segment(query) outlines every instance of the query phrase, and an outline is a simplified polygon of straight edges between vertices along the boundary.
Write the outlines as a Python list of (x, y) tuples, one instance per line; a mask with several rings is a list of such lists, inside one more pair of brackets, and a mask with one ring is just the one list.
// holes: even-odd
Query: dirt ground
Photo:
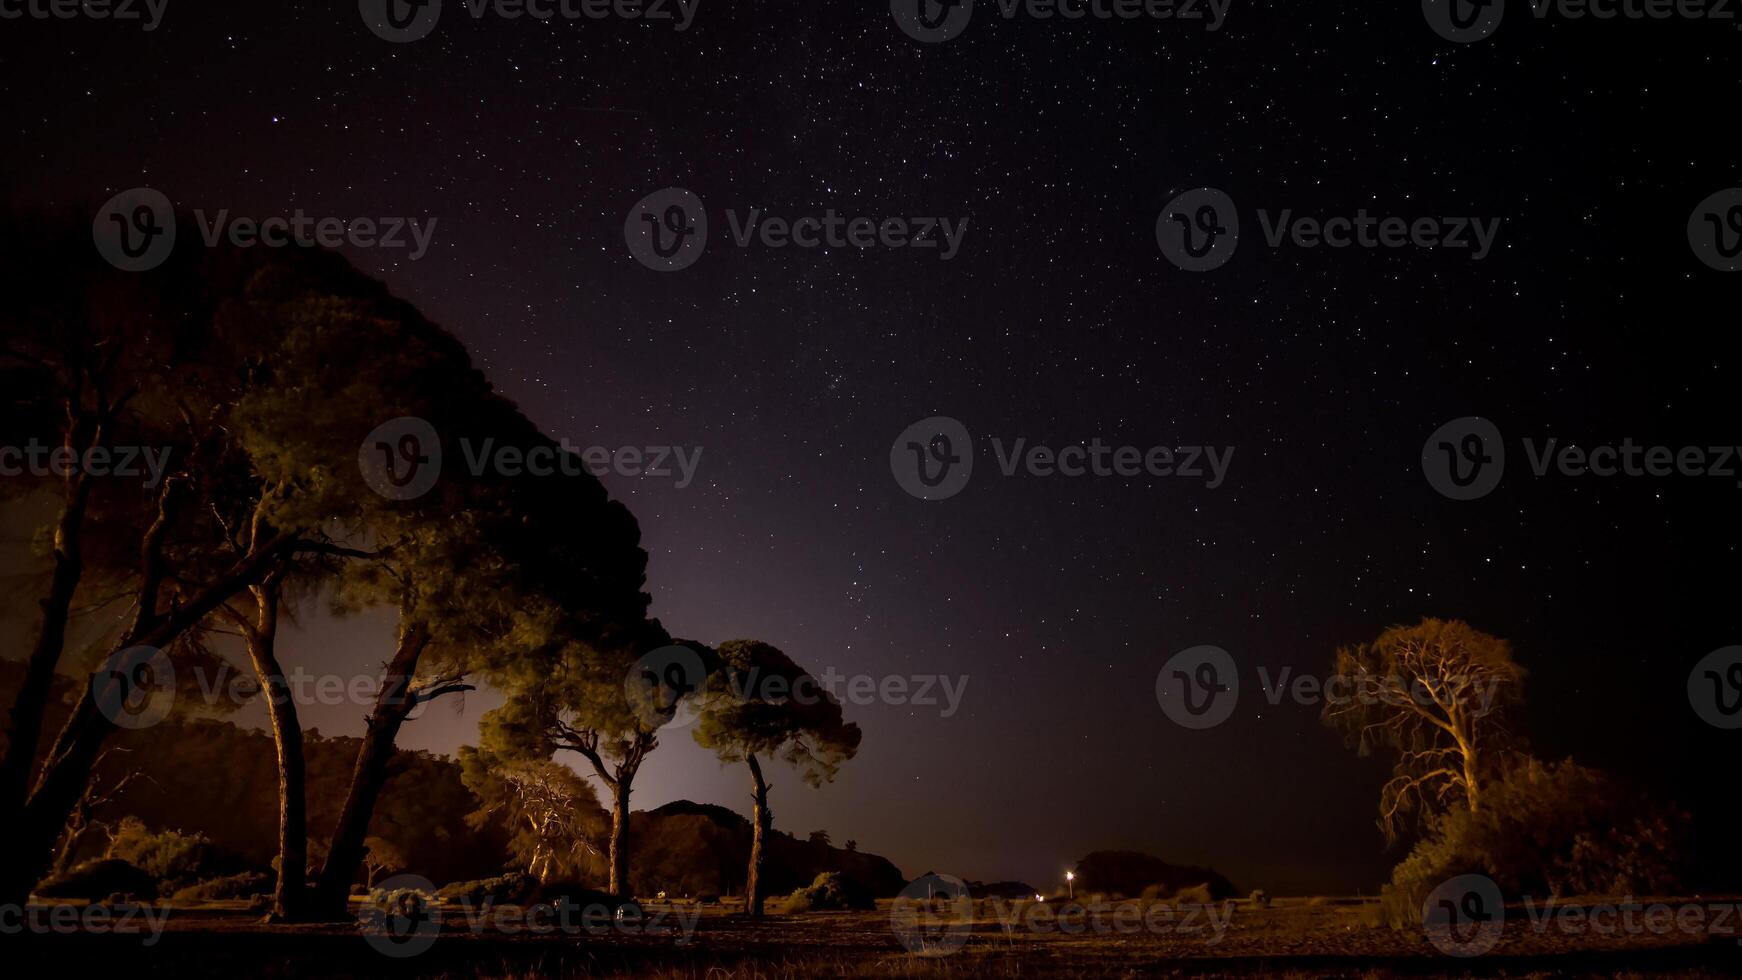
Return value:
[[(36, 928), (0, 921), (7, 975), (25, 977), (112, 975), (124, 970), (128, 977), (287, 977), (420, 976), (490, 978), (645, 976), (665, 978), (948, 977), (1346, 976), (1742, 976), (1742, 924), (1722, 911), (1737, 900), (1700, 899), (1640, 900), (1631, 917), (1595, 927), (1577, 910), (1544, 917), (1541, 909), (1511, 908), (1492, 948), (1464, 957), (1447, 955), (1420, 930), (1396, 931), (1377, 923), (1374, 906), (1351, 900), (1282, 900), (1264, 909), (1245, 902), (1175, 908), (1147, 902), (1094, 904), (1064, 913), (1029, 903), (976, 902), (971, 910), (880, 906), (876, 912), (817, 913), (752, 920), (730, 907), (648, 903), (646, 922), (623, 924), (580, 916), (560, 923), (552, 910), (443, 908), (407, 933), (388, 935), (377, 921), (309, 926), (271, 926), (240, 906), (154, 911), (158, 919), (111, 917), (104, 928), (51, 928), (52, 910), (34, 908)], [(1655, 900), (1677, 910), (1696, 906), (1704, 911), (1668, 923), (1648, 910)]]

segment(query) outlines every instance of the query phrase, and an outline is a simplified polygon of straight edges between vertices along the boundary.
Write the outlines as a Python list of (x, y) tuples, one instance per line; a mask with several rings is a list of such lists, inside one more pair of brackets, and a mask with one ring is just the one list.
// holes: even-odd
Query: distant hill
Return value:
[(1175, 865), (1155, 856), (1131, 851), (1095, 851), (1081, 859), (1075, 869), (1078, 895), (1097, 893), (1138, 897), (1148, 889), (1154, 889), (1154, 893), (1169, 896), (1181, 889), (1206, 884), (1215, 900), (1233, 897), (1239, 893), (1226, 877), (1211, 869), (1188, 865)]
[[(747, 869), (752, 833), (749, 820), (728, 808), (685, 800), (631, 815), (633, 846), (631, 880), (635, 893), (649, 896), (663, 890), (674, 896), (742, 894)], [(897, 867), (883, 857), (798, 839), (776, 828), (765, 842), (765, 872), (769, 895), (783, 895), (812, 882), (818, 873), (839, 871), (877, 898), (897, 895), (907, 882)]]

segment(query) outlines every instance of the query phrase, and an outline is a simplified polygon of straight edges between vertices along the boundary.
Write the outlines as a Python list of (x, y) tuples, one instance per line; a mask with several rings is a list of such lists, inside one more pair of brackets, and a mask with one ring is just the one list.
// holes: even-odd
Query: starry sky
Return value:
[[(1309, 706), (1250, 701), (1210, 732), (1180, 729), (1156, 705), (1155, 673), (1174, 651), (1214, 643), (1247, 669), (1327, 672), (1334, 648), (1427, 615), (1462, 618), (1513, 641), (1529, 673), (1524, 728), (1539, 752), (1604, 766), (1735, 826), (1720, 766), (1733, 766), (1736, 739), (1695, 719), (1685, 696), (1688, 667), (1711, 650), (1737, 641), (1738, 493), (1734, 480), (1536, 478), (1518, 464), (1490, 497), (1466, 503), (1440, 497), (1421, 474), (1421, 443), (1445, 421), (1480, 414), (1511, 439), (1737, 445), (1736, 279), (1700, 265), (1686, 242), (1688, 214), (1708, 193), (1742, 184), (1733, 108), (1742, 92), (1731, 25), (1534, 20), (1521, 3), (1492, 39), (1456, 45), (1429, 31), (1416, 4), (1235, 2), (1219, 32), (1174, 22), (1012, 21), (982, 11), (959, 39), (922, 45), (898, 30), (885, 3), (705, 0), (688, 32), (640, 22), (507, 20), (450, 10), (427, 40), (391, 45), (368, 31), (351, 2), (173, 0), (158, 30), (86, 20), (1, 23), (5, 196), (11, 204), (92, 209), (122, 189), (151, 185), (186, 210), (438, 218), (430, 253), (347, 248), (349, 257), (464, 339), (494, 383), (549, 432), (579, 445), (703, 447), (696, 482), (606, 476), (643, 525), (655, 615), (682, 637), (768, 639), (817, 672), (968, 677), (961, 709), (850, 705), (866, 732), (862, 754), (821, 791), (773, 774), (776, 827), (855, 840), (914, 875), (929, 869), (1048, 886), (1088, 850), (1122, 846), (1216, 867), (1242, 886), (1294, 892), (1373, 890), (1396, 859), (1372, 824), (1386, 762), (1355, 757)], [(890, 444), (912, 422), (942, 414), (1005, 442), (1236, 446), (1228, 481), (1001, 477), (984, 447), (970, 486), (949, 501), (914, 500), (892, 478)], [(1495, 252), (1479, 263), (1455, 251), (1266, 248), (1255, 210), (1316, 215), (1478, 216), (1503, 219)], [(735, 248), (725, 211), (944, 217), (970, 220), (961, 251)], [(1213, 273), (1182, 273), (1156, 247), (1156, 217), (1171, 198), (1202, 185), (1227, 191), (1247, 224), (1235, 259)], [(630, 257), (622, 227), (637, 201), (664, 187), (686, 187), (708, 205), (714, 240), (693, 268), (657, 274)], [(685, 797), (747, 809), (748, 783), (678, 735), (651, 758), (638, 784), (637, 809)], [(285, 643), (285, 660), (328, 672), (372, 672), (393, 627), (385, 616), (335, 623), (311, 611)], [(473, 738), (488, 692), (408, 725), (402, 744), (448, 752)], [(311, 709), (304, 721), (329, 734), (359, 731), (363, 708)]]

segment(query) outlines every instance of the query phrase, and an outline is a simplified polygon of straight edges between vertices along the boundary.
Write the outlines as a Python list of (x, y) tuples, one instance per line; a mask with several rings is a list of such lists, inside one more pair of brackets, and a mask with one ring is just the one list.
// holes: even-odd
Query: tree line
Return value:
[[(564, 841), (564, 787), (543, 767), (558, 759), (585, 763), (609, 795), (608, 888), (627, 890), (629, 804), (635, 778), (682, 701), (698, 713), (697, 740), (748, 772), (755, 817), (747, 899), (759, 915), (762, 839), (772, 820), (764, 761), (786, 761), (812, 784), (831, 779), (861, 740), (834, 700), (766, 696), (746, 675), (798, 681), (805, 671), (769, 644), (740, 640), (715, 647), (671, 637), (650, 612), (637, 520), (581, 465), (531, 478), (451, 466), (420, 496), (378, 493), (360, 460), (366, 436), (386, 421), (410, 417), (426, 421), (449, 459), (463, 443), (566, 452), (487, 382), (458, 339), (330, 252), (182, 247), (151, 273), (121, 273), (99, 261), (76, 223), (31, 218), (0, 248), (19, 285), (3, 302), (0, 387), (8, 401), (2, 445), (46, 441), (79, 461), (127, 447), (155, 447), (167, 462), (155, 483), (118, 479), (78, 465), (6, 478), (0, 492), (17, 501), (52, 501), (41, 535), (48, 570), (0, 761), (0, 821), (15, 831), (0, 855), (0, 903), (23, 903), (47, 871), (102, 753), (122, 726), (113, 704), (137, 697), (148, 682), (138, 650), (159, 651), (173, 664), (215, 660), (226, 637), (237, 637), (265, 701), (278, 772), (278, 858), (271, 913), (286, 921), (341, 918), (368, 855), (368, 828), (396, 753), (396, 738), (419, 706), (490, 683), (508, 699), (486, 718), (476, 759), (506, 782), (535, 841)], [(368, 654), (380, 675), (335, 828), (309, 859), (306, 742), (278, 642), (286, 618), (322, 604), (337, 614), (384, 608), (398, 616), (394, 642)], [(685, 651), (697, 666), (678, 683), (633, 684), (644, 658), (660, 650)], [(47, 704), (61, 672), (76, 678), (73, 708), (57, 731), (46, 730)]]

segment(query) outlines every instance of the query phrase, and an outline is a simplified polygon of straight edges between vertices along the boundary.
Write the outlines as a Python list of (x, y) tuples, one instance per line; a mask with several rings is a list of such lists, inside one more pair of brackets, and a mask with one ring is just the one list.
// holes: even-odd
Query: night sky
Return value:
[[(1715, 446), (1742, 444), (1734, 334), (1741, 277), (1706, 268), (1688, 247), (1688, 215), (1709, 194), (1742, 184), (1734, 23), (1536, 20), (1519, 0), (1492, 38), (1456, 45), (1430, 31), (1417, 3), (1234, 3), (1220, 31), (1177, 21), (1007, 21), (985, 0), (960, 38), (922, 45), (899, 30), (885, 2), (703, 0), (692, 25), (475, 19), (455, 0), (427, 40), (393, 45), (369, 32), (353, 3), (172, 0), (157, 31), (107, 21), (0, 20), (7, 202), (90, 213), (118, 191), (150, 185), (187, 211), (438, 218), (430, 253), (348, 248), (347, 255), (464, 340), (493, 382), (549, 433), (579, 445), (703, 447), (697, 480), (605, 478), (642, 522), (655, 614), (680, 637), (767, 639), (819, 673), (968, 676), (962, 709), (849, 705), (866, 732), (862, 754), (822, 791), (774, 773), (775, 826), (800, 835), (821, 827), (918, 872), (1053, 883), (1085, 852), (1121, 846), (1217, 867), (1240, 885), (1280, 892), (1373, 890), (1394, 862), (1372, 821), (1389, 759), (1357, 759), (1308, 707), (1244, 696), (1232, 720), (1208, 732), (1179, 728), (1157, 707), (1155, 674), (1172, 653), (1203, 643), (1227, 649), (1256, 689), (1257, 669), (1327, 672), (1335, 648), (1426, 615), (1456, 617), (1512, 640), (1529, 675), (1523, 725), (1539, 753), (1600, 765), (1726, 821), (1738, 736), (1700, 723), (1685, 694), (1689, 667), (1739, 633), (1737, 479), (1533, 476), (1519, 440)], [(1376, 215), (1501, 218), (1495, 251), (1267, 248), (1257, 212), (1352, 216), (1361, 207)], [(990, 442), (1236, 447), (1227, 481), (1001, 476)], [(725, 212), (969, 219), (960, 252), (736, 247)], [(1514, 455), (1499, 489), (1479, 501), (1449, 501), (1423, 478), (1422, 442), (1444, 422), (1474, 414), (1494, 421)], [(1157, 248), (1156, 218), (1179, 193), (1207, 185), (1238, 202), (1243, 234), (1232, 262), (1205, 274), (1180, 271)], [(713, 234), (701, 261), (678, 273), (644, 269), (627, 250), (622, 228), (638, 200), (673, 186), (705, 201)], [(958, 418), (977, 442), (974, 479), (950, 500), (915, 500), (892, 477), (891, 442), (929, 416)], [(676, 734), (650, 760), (637, 786), (636, 809), (686, 797), (748, 810), (748, 781)], [(371, 673), (385, 655), (391, 616), (336, 624), (309, 610), (282, 656), (311, 670)], [(401, 744), (447, 751), (471, 740), (491, 697), (410, 724)], [(361, 706), (307, 711), (325, 734), (360, 731)]]

